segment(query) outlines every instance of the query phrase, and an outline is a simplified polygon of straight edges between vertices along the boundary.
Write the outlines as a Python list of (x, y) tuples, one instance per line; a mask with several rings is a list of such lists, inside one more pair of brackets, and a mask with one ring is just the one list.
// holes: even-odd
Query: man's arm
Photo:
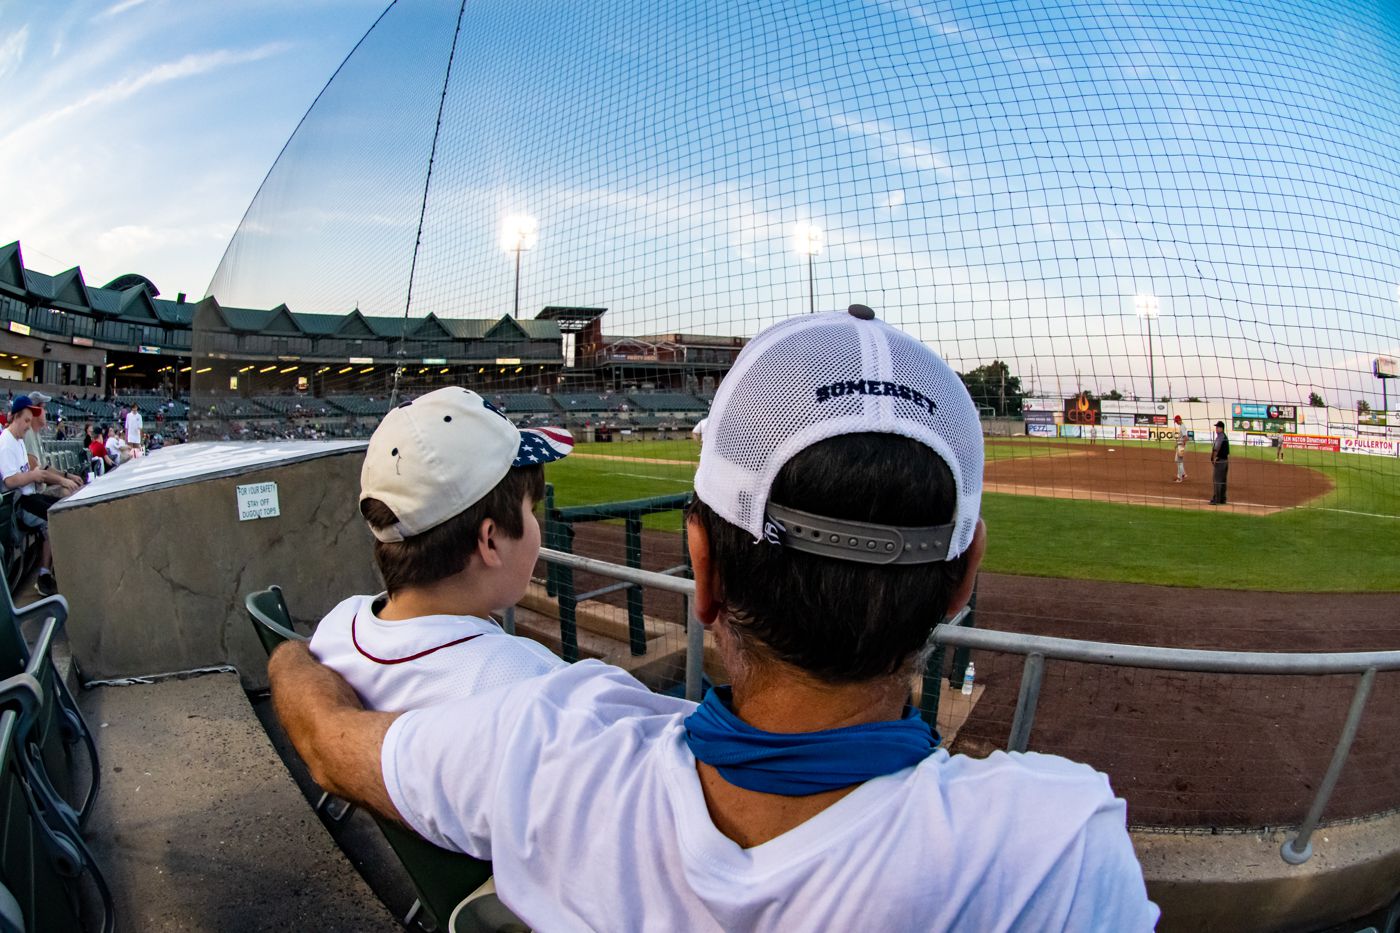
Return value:
[(268, 667), (275, 713), (299, 754), (308, 765), (312, 778), (326, 791), (370, 809), (386, 817), (403, 822), (384, 785), (380, 763), (380, 751), (389, 727), (399, 714), (367, 711), (346, 681), (312, 656), (305, 642), (288, 642), (280, 646), (271, 656)]

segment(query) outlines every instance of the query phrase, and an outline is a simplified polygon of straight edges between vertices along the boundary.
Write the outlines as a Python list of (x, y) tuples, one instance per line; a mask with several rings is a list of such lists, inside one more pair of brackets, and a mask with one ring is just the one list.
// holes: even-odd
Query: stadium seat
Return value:
[[(405, 924), (413, 922), (420, 910), (437, 930), (443, 930), (455, 907), (469, 894), (480, 888), (491, 876), (491, 863), (437, 847), (397, 823), (374, 816), (375, 821), (409, 875), (418, 899), (404, 919)], [(269, 653), (285, 640), (306, 640), (294, 630), (291, 615), (280, 587), (275, 586), (249, 594), (245, 600), (245, 605), (262, 645)], [(324, 795), (316, 806), (321, 809), (328, 797)]]
[(36, 534), (23, 528), (17, 520), (16, 509), (19, 495), (18, 491), (10, 490), (0, 495), (0, 557), (0, 568), (6, 580), (13, 581), (15, 586), (19, 586), (40, 558), (39, 538)]
[(75, 813), (55, 793), (44, 766), (36, 732), (41, 727), (44, 709), (53, 705), (39, 679), (52, 664), (50, 654), (53, 638), (61, 625), (58, 619), (50, 617), (37, 638), (27, 670), (0, 682), (0, 811), (0, 881), (18, 901), (15, 905), (0, 905), (0, 914), (8, 906), (17, 907), (24, 920), (24, 929), (34, 931), (82, 931), (78, 881), (88, 878), (101, 904), (103, 933), (115, 930), (115, 912), (110, 889), (80, 831)]
[[(100, 786), (100, 765), (95, 740), (80, 711), (77, 703), (49, 657), (36, 660), (23, 636), (22, 626), (30, 622), (53, 620), (57, 630), (61, 631), (68, 617), (68, 604), (61, 595), (45, 598), (20, 609), (15, 607), (7, 586), (0, 600), (0, 677), (16, 674), (37, 663), (35, 675), (44, 691), (44, 705), (40, 711), (35, 736), (48, 774), (55, 779), (80, 828), (85, 825), (94, 805)], [(76, 792), (77, 778), (73, 757), (77, 745), (82, 745), (86, 751), (89, 774), (88, 785), (79, 800)]]
[(495, 893), (493, 885), (484, 885), (482, 890), (477, 891), (457, 905), (449, 919), (448, 933), (530, 933), (530, 928), (511, 912)]

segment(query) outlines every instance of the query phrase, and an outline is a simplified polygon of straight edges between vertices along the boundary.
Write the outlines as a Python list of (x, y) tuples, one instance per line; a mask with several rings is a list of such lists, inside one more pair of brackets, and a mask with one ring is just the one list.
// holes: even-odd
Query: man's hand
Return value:
[(288, 642), (278, 647), (269, 660), (268, 668), (275, 713), (317, 783), (328, 792), (368, 808), (388, 818), (402, 821), (385, 787), (380, 766), (380, 752), (386, 731), (399, 714), (366, 711), (357, 695), (341, 676), (315, 659), (304, 642)]

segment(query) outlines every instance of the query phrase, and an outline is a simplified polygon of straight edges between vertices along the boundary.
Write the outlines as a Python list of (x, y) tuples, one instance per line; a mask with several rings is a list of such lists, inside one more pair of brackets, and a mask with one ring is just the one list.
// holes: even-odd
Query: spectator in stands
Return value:
[(28, 396), (21, 395), (12, 400), (9, 425), (0, 434), (0, 476), (6, 490), (17, 490), (19, 495), (16, 505), (16, 521), (23, 528), (38, 535), (43, 543), (37, 585), (40, 595), (49, 596), (57, 592), (56, 580), (52, 571), (52, 557), (47, 531), (47, 513), (56, 498), (40, 493), (40, 484), (51, 484), (63, 488), (70, 493), (79, 487), (74, 481), (54, 471), (30, 465), (23, 441), (24, 435), (31, 430), (35, 417), (36, 407)]
[(116, 463), (108, 452), (107, 443), (109, 433), (108, 428), (104, 427), (92, 434), (92, 439), (89, 445), (90, 464), (92, 472), (99, 475), (104, 474), (107, 470), (115, 467)]
[(121, 423), (104, 427), (104, 437), (107, 454), (110, 460), (109, 470), (118, 466), (128, 458), (128, 448), (121, 436)]
[(131, 449), (133, 456), (138, 454), (144, 444), (144, 427), (142, 415), (137, 406), (133, 404), (126, 413), (123, 420), (127, 445)]
[[(23, 441), (30, 470), (50, 467), (45, 451), (41, 434), (46, 425), (46, 407), (51, 400), (50, 397), (41, 392), (35, 391), (29, 395), (33, 415), (30, 429), (23, 434)], [(70, 494), (83, 484), (83, 478), (63, 471), (53, 471), (69, 479), (72, 484), (47, 484), (39, 491), (43, 494), (52, 497), (55, 501)]]
[(311, 653), (342, 675), (371, 709), (406, 710), (457, 698), (555, 670), (564, 664), (539, 643), (505, 633), (489, 613), (517, 603), (524, 595), (538, 556), (541, 531), (532, 510), (544, 493), (543, 464), (566, 456), (573, 444), (567, 433), (559, 430), (518, 430), (473, 392), (457, 387), (437, 390), (391, 410), (370, 439), (361, 477), (360, 510), (376, 538), (374, 556), (387, 591), (377, 596), (353, 596), (336, 606), (320, 623), (310, 644)]
[(403, 821), (438, 844), (492, 860), (499, 897), (533, 929), (915, 930), (1036, 928), (1141, 931), (1156, 921), (1125, 826), (1125, 809), (1102, 774), (1054, 756), (999, 752), (979, 761), (939, 751), (933, 731), (906, 704), (932, 625), (967, 604), (987, 537), (979, 517), (983, 452), (978, 413), (957, 375), (923, 343), (879, 322), (868, 307), (852, 306), (850, 314), (804, 315), (754, 336), (715, 398), (686, 531), (695, 575), (695, 615), (711, 632), (734, 686), (709, 692), (701, 705), (654, 693), (620, 669), (590, 660), (469, 698), (397, 715), (362, 711), (353, 690), (297, 644), (282, 645), (269, 664), (277, 713), (322, 787)]

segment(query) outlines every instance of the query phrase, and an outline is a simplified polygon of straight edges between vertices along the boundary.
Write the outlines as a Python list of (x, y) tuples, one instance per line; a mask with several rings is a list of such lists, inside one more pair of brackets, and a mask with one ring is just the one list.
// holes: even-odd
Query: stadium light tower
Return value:
[(808, 260), (809, 282), (809, 313), (815, 313), (814, 262), (815, 255), (820, 252), (824, 245), (824, 234), (821, 228), (813, 224), (803, 222), (796, 225), (793, 243), (795, 252), (800, 255), (805, 255)]
[(501, 244), (503, 251), (515, 253), (514, 318), (519, 319), (519, 308), (521, 253), (534, 247), (537, 241), (538, 224), (534, 218), (523, 215), (514, 215), (506, 218), (502, 227)]
[(1157, 297), (1149, 294), (1140, 294), (1135, 297), (1135, 310), (1138, 317), (1146, 321), (1147, 327), (1149, 367), (1150, 400), (1156, 404), (1157, 398), (1155, 391), (1155, 362), (1152, 347), (1152, 321), (1160, 316), (1160, 303)]

